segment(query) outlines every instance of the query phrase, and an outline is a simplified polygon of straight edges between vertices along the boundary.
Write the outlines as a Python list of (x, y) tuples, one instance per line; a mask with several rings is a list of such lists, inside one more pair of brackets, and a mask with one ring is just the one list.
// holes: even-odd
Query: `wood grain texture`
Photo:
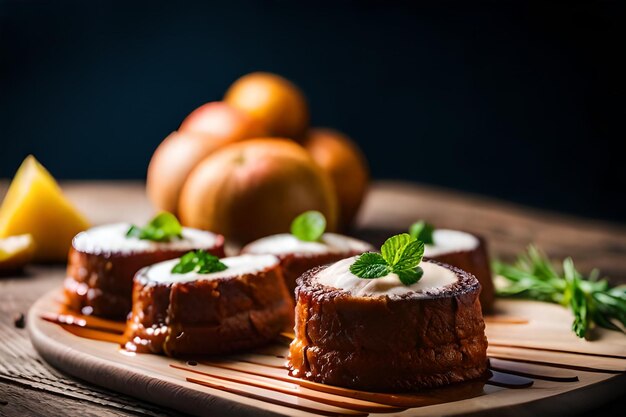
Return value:
[[(27, 313), (28, 309), (41, 294), (54, 288), (60, 288), (64, 274), (64, 268), (51, 266), (43, 267), (30, 267), (28, 275), (12, 279), (0, 278), (0, 402), (7, 402), (0, 409), (0, 415), (73, 415), (72, 411), (83, 410), (76, 414), (94, 415), (141, 415), (152, 416), (179, 415), (172, 410), (168, 411), (147, 403), (69, 377), (48, 365), (35, 351), (25, 329), (16, 328), (13, 322), (14, 315)], [(41, 397), (41, 404), (29, 404), (33, 399)]]
[[(301, 380), (289, 377), (283, 359), (254, 353), (214, 359), (216, 363), (198, 359), (199, 363), (190, 366), (183, 360), (148, 354), (123, 354), (118, 344), (77, 337), (56, 324), (41, 320), (40, 315), (58, 310), (57, 298), (59, 290), (54, 290), (36, 302), (28, 317), (31, 340), (40, 354), (54, 366), (82, 379), (149, 401), (196, 415), (235, 413), (237, 415), (278, 415), (305, 416), (327, 412), (345, 415), (358, 415), (360, 410), (370, 411), (371, 416), (378, 415), (359, 400), (353, 405), (350, 390), (338, 389), (338, 395), (331, 395), (291, 386)], [(507, 407), (501, 415), (515, 415), (520, 411), (519, 407), (530, 402), (545, 402), (548, 408), (552, 407), (551, 397), (569, 393), (571, 397), (584, 395), (575, 391), (594, 384), (603, 383), (607, 392), (619, 390), (621, 380), (614, 374), (574, 370), (566, 370), (578, 378), (567, 382), (536, 378), (533, 387), (521, 389), (500, 389), (488, 384), (482, 390), (482, 395), (453, 402), (394, 411), (399, 416), (439, 414), (443, 416), (454, 415), (463, 412), (471, 413), (487, 409)], [(551, 324), (550, 328), (567, 325), (569, 317), (551, 314), (553, 305), (541, 303), (499, 300), (496, 305), (503, 315), (528, 316), (532, 314), (542, 315)], [(605, 345), (606, 332), (593, 345), (599, 354), (612, 350), (617, 343), (626, 352), (626, 337)], [(550, 330), (535, 329), (533, 333), (543, 333), (541, 339), (554, 344), (559, 338), (559, 334), (550, 335)], [(514, 369), (529, 373), (537, 372), (537, 364), (526, 367), (517, 360)], [(245, 367), (264, 375), (253, 376), (233, 370)], [(602, 396), (579, 398), (587, 404), (602, 401)], [(520, 325), (510, 324), (504, 333), (515, 333)], [(559, 367), (541, 374), (554, 375), (565, 371)], [(574, 343), (570, 348), (571, 352), (579, 352), (584, 349)], [(505, 370), (510, 365), (501, 360), (499, 366)], [(224, 362), (231, 365), (229, 370), (218, 365)], [(580, 363), (585, 363), (586, 356), (578, 354)], [(287, 356), (287, 346), (283, 344), (283, 357)], [(621, 363), (621, 359), (605, 359)], [(530, 316), (529, 326), (534, 322)]]
[(594, 328), (590, 335), (590, 340), (579, 338), (571, 330), (571, 324), (574, 319), (572, 312), (558, 305), (534, 301), (518, 300), (507, 300), (506, 304), (508, 313), (515, 317), (523, 317), (529, 321), (527, 323), (514, 325), (515, 332), (511, 331), (511, 325), (500, 323), (488, 323), (486, 332), (490, 346), (514, 346), (566, 352), (573, 352), (622, 358), (622, 370), (626, 372), (626, 335), (620, 332), (612, 331), (599, 327)]
[[(482, 234), (488, 239), (492, 254), (509, 260), (531, 242), (536, 242), (552, 256), (559, 257), (572, 256), (580, 269), (585, 271), (598, 266), (616, 282), (626, 282), (626, 226), (548, 213), (481, 197), (426, 186), (394, 182), (378, 182), (373, 185), (359, 216), (355, 233), (379, 241), (383, 239), (393, 230), (404, 230), (414, 219), (425, 218), (441, 227), (459, 228)], [(46, 365), (34, 351), (24, 329), (17, 329), (13, 324), (14, 315), (26, 312), (36, 299), (46, 292), (61, 285), (64, 274), (64, 265), (41, 265), (28, 267), (25, 275), (0, 278), (0, 410), (0, 415), (23, 415), (30, 400), (40, 395), (51, 400), (45, 402), (46, 415), (65, 415), (67, 410), (74, 410), (67, 404), (80, 404), (81, 414), (104, 415), (111, 410), (117, 415), (170, 415), (174, 412), (135, 399), (98, 388), (60, 373)], [(143, 182), (130, 182), (62, 182), (65, 193), (95, 225), (117, 221), (144, 222), (154, 213), (145, 195)], [(0, 197), (6, 192), (8, 181), (0, 180)], [(43, 408), (29, 409), (37, 416)], [(6, 400), (10, 406), (2, 405)]]

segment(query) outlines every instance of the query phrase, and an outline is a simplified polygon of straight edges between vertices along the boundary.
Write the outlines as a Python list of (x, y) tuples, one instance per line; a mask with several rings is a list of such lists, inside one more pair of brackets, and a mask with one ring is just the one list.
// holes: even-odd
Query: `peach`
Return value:
[(234, 142), (249, 138), (266, 136), (267, 133), (261, 122), (253, 118), (246, 113), (224, 102), (209, 102), (199, 107), (193, 111), (184, 119), (179, 128), (179, 132), (187, 132), (199, 135), (207, 135), (213, 140), (217, 139), (224, 142)]
[(264, 124), (270, 135), (295, 139), (301, 139), (308, 127), (309, 119), (309, 112), (305, 97), (298, 87), (286, 79), (275, 74), (262, 72), (255, 72), (244, 76), (235, 81), (227, 91), (224, 99), (228, 104), (249, 114)]
[(181, 193), (178, 212), (182, 223), (187, 226), (210, 230), (222, 234), (230, 241), (241, 244), (269, 235), (289, 231), (291, 222), (296, 216), (307, 210), (317, 210), (323, 213), (327, 220), (327, 231), (335, 230), (337, 217), (336, 197), (329, 178), (315, 163), (304, 149), (296, 143), (287, 139), (265, 138), (249, 140), (229, 145), (212, 154), (205, 159), (192, 171), (184, 185)]
[(212, 137), (186, 132), (173, 132), (163, 140), (154, 153), (148, 167), (146, 186), (148, 196), (157, 210), (167, 211), (176, 214), (180, 193), (186, 179), (195, 166), (208, 155), (229, 142), (228, 138)]
[(345, 229), (351, 225), (358, 211), (369, 184), (369, 171), (366, 159), (356, 144), (347, 136), (335, 130), (317, 128), (310, 130), (303, 144), (317, 164), (329, 175), (333, 183), (339, 205), (339, 221), (341, 228)]

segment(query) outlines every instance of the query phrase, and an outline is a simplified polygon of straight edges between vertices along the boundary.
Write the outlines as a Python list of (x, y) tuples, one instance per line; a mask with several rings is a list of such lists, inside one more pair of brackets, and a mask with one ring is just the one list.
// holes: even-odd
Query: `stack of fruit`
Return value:
[(329, 230), (346, 229), (354, 219), (368, 184), (367, 164), (360, 150), (348, 137), (334, 130), (309, 128), (309, 111), (304, 95), (294, 84), (279, 76), (268, 73), (251, 73), (237, 80), (227, 91), (223, 101), (204, 104), (189, 114), (183, 121), (179, 129), (168, 136), (155, 151), (148, 169), (147, 182), (148, 195), (156, 208), (176, 214), (184, 225), (214, 231), (234, 242), (245, 243), (267, 235), (288, 231), (292, 218), (307, 210), (318, 210), (326, 216)]
[[(294, 84), (279, 76), (267, 73), (251, 73), (237, 80), (228, 90), (223, 101), (204, 104), (186, 116), (178, 130), (167, 137), (156, 150), (148, 167), (147, 186), (148, 194), (156, 209), (177, 214), (184, 225), (214, 231), (227, 237), (231, 242), (243, 244), (265, 236), (289, 231), (291, 220), (306, 210), (318, 210), (326, 216), (328, 231), (345, 230), (352, 222), (362, 201), (368, 182), (367, 164), (360, 150), (348, 137), (334, 130), (309, 128), (309, 110), (303, 94)], [(65, 197), (54, 178), (30, 155), (19, 169), (0, 208), (0, 274), (18, 269), (31, 260), (48, 262), (65, 260), (73, 236), (88, 227), (88, 222)]]

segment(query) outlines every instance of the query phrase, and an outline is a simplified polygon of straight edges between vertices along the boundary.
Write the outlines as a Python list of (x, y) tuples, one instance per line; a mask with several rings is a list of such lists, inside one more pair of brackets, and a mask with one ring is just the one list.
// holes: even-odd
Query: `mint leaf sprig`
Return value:
[(495, 261), (492, 266), (495, 275), (504, 278), (500, 280), (496, 279), (496, 294), (501, 297), (511, 297), (536, 300), (560, 304), (570, 309), (575, 317), (572, 326), (573, 332), (580, 338), (589, 337), (589, 330), (596, 325), (612, 330), (626, 332), (626, 286), (610, 287), (606, 279), (599, 280), (599, 270), (593, 270), (587, 278), (577, 271), (571, 258), (566, 258), (562, 263), (562, 272), (557, 271), (548, 257), (536, 247), (531, 245), (524, 254), (519, 255), (517, 262), (510, 264)]
[(127, 237), (135, 237), (144, 240), (149, 240), (159, 242), (168, 242), (175, 238), (182, 238), (182, 226), (174, 215), (168, 212), (161, 212), (156, 216), (147, 224), (142, 228), (132, 224), (126, 234)]
[(218, 257), (210, 254), (203, 250), (198, 250), (189, 252), (181, 257), (178, 263), (172, 268), (171, 272), (175, 274), (184, 274), (194, 272), (202, 274), (206, 274), (215, 272), (219, 272), (227, 269), (226, 265), (220, 261)]
[(318, 211), (310, 210), (299, 215), (292, 221), (291, 228), (291, 233), (297, 238), (302, 241), (318, 241), (324, 232), (326, 227), (326, 220), (323, 214)]
[(433, 233), (435, 229), (433, 225), (424, 221), (423, 219), (412, 224), (409, 229), (409, 235), (413, 238), (420, 241), (424, 242), (424, 244), (434, 244)]
[(414, 284), (420, 280), (423, 274), (422, 268), (418, 266), (423, 257), (424, 249), (424, 243), (413, 238), (408, 233), (404, 233), (388, 238), (381, 248), (381, 253), (368, 252), (361, 255), (357, 259), (350, 267), (350, 272), (360, 278), (367, 279), (374, 279), (383, 277), (391, 273), (395, 273), (403, 284), (408, 286)]

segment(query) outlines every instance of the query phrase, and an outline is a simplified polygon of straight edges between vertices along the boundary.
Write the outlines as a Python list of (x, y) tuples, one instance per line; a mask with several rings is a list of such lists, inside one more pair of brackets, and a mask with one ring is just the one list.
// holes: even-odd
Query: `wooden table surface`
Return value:
[[(377, 243), (392, 231), (404, 230), (416, 219), (426, 219), (439, 227), (457, 228), (481, 234), (488, 239), (491, 255), (510, 260), (533, 241), (551, 256), (558, 258), (572, 256), (578, 268), (585, 272), (597, 266), (616, 283), (626, 283), (626, 226), (545, 212), (472, 195), (420, 185), (392, 182), (376, 182), (365, 201), (354, 232)], [(24, 275), (0, 278), (0, 415), (79, 415), (83, 416), (144, 415), (157, 416), (179, 414), (74, 379), (51, 368), (39, 358), (29, 341), (26, 331), (15, 325), (16, 318), (25, 313), (35, 300), (49, 290), (60, 286), (65, 274), (64, 265), (31, 265)], [(62, 184), (65, 193), (95, 225), (116, 221), (145, 222), (154, 212), (145, 196), (143, 183), (137, 182), (68, 182)], [(620, 408), (617, 402), (593, 413), (610, 413)], [(0, 181), (0, 197), (6, 192), (7, 182)]]

